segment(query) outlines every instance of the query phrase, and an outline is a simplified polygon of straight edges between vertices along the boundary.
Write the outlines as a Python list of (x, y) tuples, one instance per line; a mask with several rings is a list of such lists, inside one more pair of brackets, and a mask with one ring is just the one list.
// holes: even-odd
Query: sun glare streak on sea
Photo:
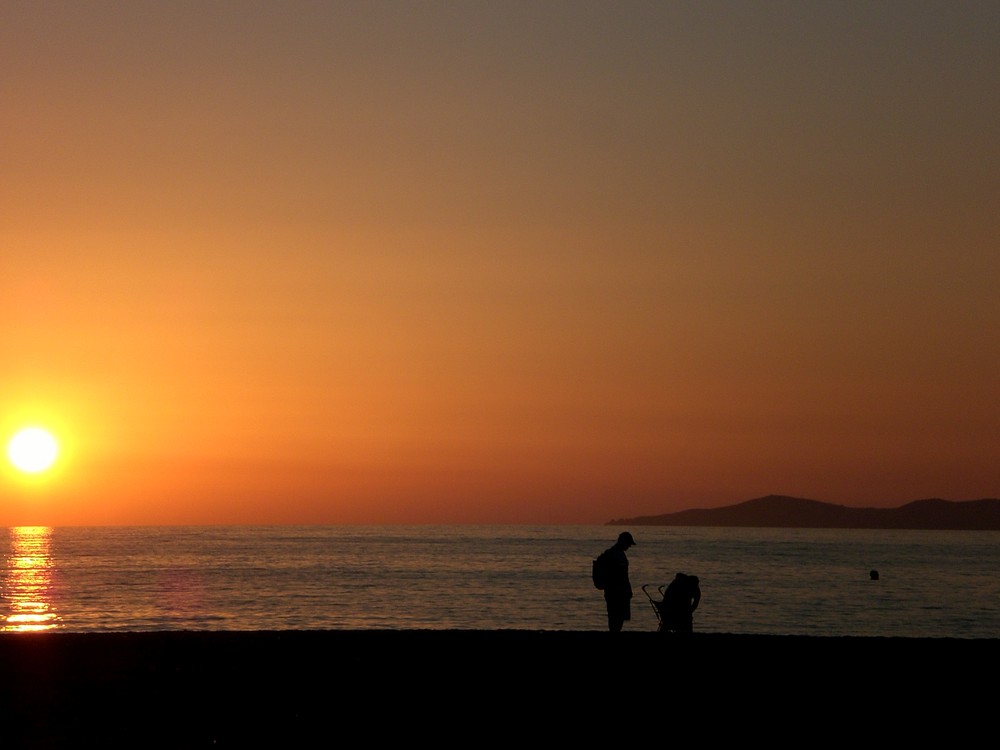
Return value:
[(59, 617), (51, 601), (52, 577), (52, 560), (50, 550), (52, 531), (51, 527), (33, 526), (10, 528), (10, 552), (7, 558), (3, 586), (3, 596), (7, 601), (8, 613), (3, 622), (2, 631), (26, 632), (50, 630), (59, 627)]

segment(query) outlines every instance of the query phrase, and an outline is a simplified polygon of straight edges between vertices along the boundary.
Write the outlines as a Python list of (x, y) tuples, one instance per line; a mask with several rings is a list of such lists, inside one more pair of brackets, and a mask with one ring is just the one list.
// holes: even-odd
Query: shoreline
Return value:
[(747, 718), (777, 709), (807, 717), (821, 706), (894, 700), (941, 709), (974, 687), (969, 677), (996, 663), (1000, 639), (789, 636), (696, 633), (686, 636), (652, 632), (373, 630), (365, 631), (172, 631), (93, 633), (0, 633), (0, 706), (16, 720), (7, 720), (4, 747), (70, 747), (91, 739), (105, 747), (242, 747), (265, 739), (280, 746), (312, 746), (318, 733), (344, 738), (345, 727), (355, 723), (361, 731), (404, 732), (434, 740), (460, 735), (460, 726), (495, 726), (500, 733), (538, 726), (586, 741), (605, 726), (592, 717), (595, 686), (607, 686), (605, 700), (611, 710), (639, 722), (680, 709), (703, 723), (719, 713)]

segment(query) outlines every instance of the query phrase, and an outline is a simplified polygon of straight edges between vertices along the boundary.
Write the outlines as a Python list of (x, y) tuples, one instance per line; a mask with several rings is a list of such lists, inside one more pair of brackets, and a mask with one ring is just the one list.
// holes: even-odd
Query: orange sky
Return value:
[(321, 523), (602, 523), (610, 518), (724, 505), (775, 492), (860, 506), (895, 506), (914, 499), (1000, 497), (1000, 293), (1000, 7), (995, 2), (775, 3), (204, 2), (203, 3), (17, 2), (0, 6), (0, 423), (4, 441), (25, 420), (50, 424), (65, 444), (57, 473), (34, 483), (0, 472), (0, 524)]

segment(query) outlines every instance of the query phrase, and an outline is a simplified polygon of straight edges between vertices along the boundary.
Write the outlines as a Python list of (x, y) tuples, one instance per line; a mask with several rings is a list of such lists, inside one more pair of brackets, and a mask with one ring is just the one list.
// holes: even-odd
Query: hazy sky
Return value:
[(63, 443), (59, 469), (42, 482), (0, 474), (0, 523), (602, 523), (611, 518), (730, 504), (774, 492), (858, 506), (893, 506), (929, 496), (961, 500), (1000, 496), (1000, 5), (996, 2), (296, 2), (60, 2), (1, 0), (0, 13), (0, 411), (3, 441), (26, 420), (48, 424)]

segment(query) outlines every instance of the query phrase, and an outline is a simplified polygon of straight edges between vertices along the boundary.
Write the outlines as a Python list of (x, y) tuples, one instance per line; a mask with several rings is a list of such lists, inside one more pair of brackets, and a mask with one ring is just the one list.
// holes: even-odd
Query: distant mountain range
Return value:
[(985, 499), (969, 501), (950, 501), (936, 498), (919, 500), (894, 508), (858, 508), (794, 497), (771, 495), (728, 506), (709, 509), (694, 509), (660, 515), (615, 519), (606, 525), (627, 526), (657, 525), (662, 526), (758, 527), (786, 528), (965, 530), (1000, 530), (1000, 499)]

